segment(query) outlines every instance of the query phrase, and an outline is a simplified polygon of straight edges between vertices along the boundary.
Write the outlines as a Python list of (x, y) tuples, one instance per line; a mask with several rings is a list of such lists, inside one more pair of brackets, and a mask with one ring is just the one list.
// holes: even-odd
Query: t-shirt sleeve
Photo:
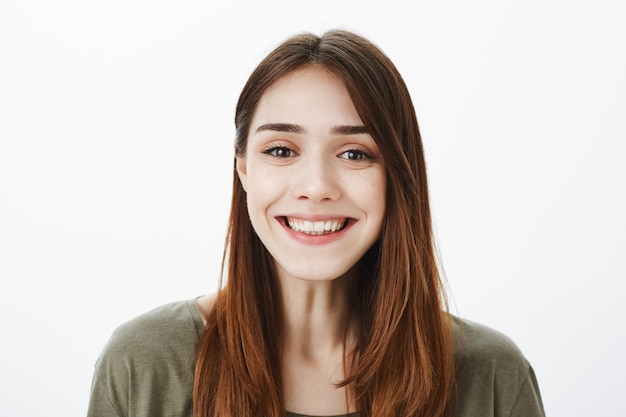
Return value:
[(456, 357), (457, 373), (456, 383), (457, 387), (457, 417), (544, 417), (545, 415), (538, 383), (533, 369), (516, 344), (505, 335), (485, 326), (465, 320), (459, 320), (454, 327), (457, 341)]
[(128, 417), (128, 410), (129, 382), (133, 364), (137, 355), (137, 345), (127, 330), (135, 328), (134, 324), (126, 324), (115, 330), (111, 336), (96, 363), (93, 376), (87, 417)]
[(545, 417), (545, 413), (539, 388), (533, 368), (529, 366), (528, 374), (520, 388), (517, 398), (509, 415), (509, 417)]
[(112, 402), (105, 386), (99, 378), (96, 372), (94, 374), (91, 389), (87, 417), (122, 417)]

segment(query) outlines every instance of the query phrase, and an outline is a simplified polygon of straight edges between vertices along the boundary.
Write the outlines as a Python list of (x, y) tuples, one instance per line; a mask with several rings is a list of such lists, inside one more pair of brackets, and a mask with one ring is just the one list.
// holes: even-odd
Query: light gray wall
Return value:
[(0, 414), (14, 417), (83, 415), (86, 409), (92, 366), (112, 330), (123, 321), (163, 303), (215, 291), (230, 194), (234, 103), (246, 78), (260, 58), (287, 35), (304, 30), (319, 33), (334, 26), (356, 30), (380, 45), (395, 61), (412, 91), (426, 146), (437, 234), (455, 313), (499, 329), (513, 338), (535, 366), (549, 416), (621, 415), (622, 411), (626, 314), (618, 303), (624, 295), (626, 234), (626, 125), (626, 11), (623, 1), (482, 1), (411, 2), (336, 1), (298, 2), (159, 2), (137, 1), (83, 2), (66, 0), (18, 2), (0, 2), (0, 348)]

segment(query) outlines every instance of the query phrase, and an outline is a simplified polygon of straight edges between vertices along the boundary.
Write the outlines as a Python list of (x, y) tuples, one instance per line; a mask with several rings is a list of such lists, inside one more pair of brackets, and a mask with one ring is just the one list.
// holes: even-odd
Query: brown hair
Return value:
[[(285, 75), (307, 65), (319, 66), (331, 71), (345, 83), (359, 116), (377, 144), (385, 163), (387, 180), (386, 213), (380, 238), (362, 258), (362, 276), (358, 279), (354, 309), (360, 328), (354, 360), (343, 383), (354, 395), (361, 416), (394, 417), (450, 415), (453, 400), (454, 368), (453, 341), (444, 293), (438, 270), (431, 223), (425, 163), (421, 139), (413, 105), (404, 81), (390, 59), (376, 45), (349, 31), (332, 30), (320, 37), (310, 34), (297, 35), (285, 41), (267, 56), (252, 73), (239, 98), (235, 115), (237, 157), (245, 154), (250, 124), (259, 100), (268, 87)], [(255, 233), (247, 215), (245, 191), (234, 174), (232, 205), (223, 267), (227, 283), (223, 283), (200, 345), (195, 371), (194, 416), (201, 417), (283, 416), (284, 412), (279, 346), (282, 324), (282, 305), (271, 257)]]

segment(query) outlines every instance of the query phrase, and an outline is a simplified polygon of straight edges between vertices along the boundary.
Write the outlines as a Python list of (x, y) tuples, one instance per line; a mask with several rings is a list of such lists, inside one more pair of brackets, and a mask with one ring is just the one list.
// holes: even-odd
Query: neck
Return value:
[(354, 270), (343, 276), (330, 281), (307, 281), (291, 277), (284, 277), (280, 278), (284, 312), (284, 349), (291, 354), (295, 354), (311, 361), (322, 360), (341, 351), (348, 350), (348, 346), (344, 346), (350, 339), (354, 324), (351, 320), (353, 291), (355, 276)]
[(354, 286), (357, 277), (356, 268), (337, 279), (316, 281), (299, 279), (279, 272), (278, 277), (282, 294), (284, 325), (281, 363), (284, 386), (285, 406), (287, 410), (309, 415), (338, 415), (355, 409), (355, 403), (346, 387), (338, 388), (336, 384), (341, 383), (345, 378), (345, 372), (351, 368), (351, 355), (354, 345), (357, 324), (352, 316)]

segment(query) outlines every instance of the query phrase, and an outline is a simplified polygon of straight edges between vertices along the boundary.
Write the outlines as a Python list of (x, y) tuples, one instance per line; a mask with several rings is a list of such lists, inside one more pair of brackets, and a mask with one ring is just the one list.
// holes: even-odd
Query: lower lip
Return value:
[(342, 238), (355, 222), (349, 221), (347, 225), (342, 229), (340, 231), (326, 234), (315, 235), (298, 232), (293, 230), (285, 223), (277, 219), (277, 220), (291, 238), (301, 243), (309, 245), (324, 245), (332, 243)]

